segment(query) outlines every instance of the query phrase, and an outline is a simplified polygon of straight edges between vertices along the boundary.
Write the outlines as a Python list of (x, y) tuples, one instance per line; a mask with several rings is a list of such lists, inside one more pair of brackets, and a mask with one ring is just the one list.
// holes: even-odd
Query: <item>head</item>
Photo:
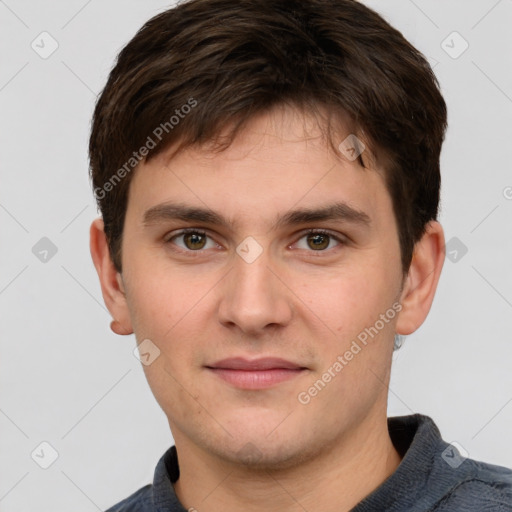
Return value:
[[(440, 184), (439, 157), (446, 127), (446, 107), (435, 78), (425, 58), (376, 13), (354, 0), (273, 1), (267, 0), (191, 0), (150, 19), (120, 53), (95, 109), (90, 142), (91, 177), (102, 218), (91, 227), (91, 252), (100, 277), (104, 298), (120, 335), (134, 332), (139, 343), (148, 339), (156, 358), (144, 367), (150, 386), (169, 420), (175, 438), (233, 461), (249, 458), (244, 447), (258, 446), (258, 464), (284, 464), (326, 448), (368, 418), (385, 412), (388, 379), (395, 334), (407, 335), (417, 329), (428, 314), (442, 266), (444, 241), (437, 217)], [(261, 389), (242, 388), (220, 376), (216, 363), (228, 358), (279, 357), (298, 367), (295, 375)]]

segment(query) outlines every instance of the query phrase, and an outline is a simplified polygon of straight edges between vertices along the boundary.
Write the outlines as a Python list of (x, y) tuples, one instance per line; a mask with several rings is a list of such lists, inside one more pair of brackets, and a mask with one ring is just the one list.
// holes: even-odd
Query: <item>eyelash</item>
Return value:
[[(336, 247), (347, 245), (348, 242), (346, 238), (334, 234), (327, 230), (311, 228), (301, 233), (301, 234), (295, 243), (311, 234), (319, 234), (327, 236), (331, 239), (336, 241), (339, 245), (333, 248), (315, 251), (315, 250), (306, 251), (314, 255), (321, 255), (336, 249)], [(187, 234), (194, 233), (206, 237), (211, 238), (204, 230), (197, 228), (185, 228), (169, 237), (165, 237), (164, 243), (171, 245), (172, 241)], [(194, 250), (178, 248), (173, 250), (180, 253), (185, 253), (188, 255), (198, 256), (205, 251), (202, 249)]]

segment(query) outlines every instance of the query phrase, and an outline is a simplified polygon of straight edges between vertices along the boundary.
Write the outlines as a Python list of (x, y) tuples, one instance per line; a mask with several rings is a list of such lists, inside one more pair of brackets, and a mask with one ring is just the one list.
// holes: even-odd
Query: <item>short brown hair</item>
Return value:
[(349, 115), (356, 133), (382, 162), (397, 224), (404, 273), (409, 268), (415, 243), (421, 238), (428, 222), (437, 218), (440, 188), (439, 157), (446, 129), (446, 106), (436, 78), (424, 56), (377, 13), (355, 0), (190, 0), (160, 14), (148, 21), (118, 55), (117, 61), (99, 98), (94, 112), (89, 149), (92, 182), (99, 208), (102, 214), (112, 260), (121, 272), (121, 244), (131, 172), (144, 157), (146, 161), (178, 141), (179, 148), (217, 140), (222, 130), (230, 126), (229, 137), (218, 148), (227, 148), (235, 136), (252, 117), (281, 105), (296, 106), (306, 112), (343, 112)]

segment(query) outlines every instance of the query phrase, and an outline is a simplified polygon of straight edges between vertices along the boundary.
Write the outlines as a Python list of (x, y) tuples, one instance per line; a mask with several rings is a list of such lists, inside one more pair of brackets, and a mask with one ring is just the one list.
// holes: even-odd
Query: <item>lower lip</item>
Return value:
[(241, 389), (263, 389), (268, 388), (291, 379), (301, 374), (305, 369), (286, 369), (280, 368), (264, 370), (240, 370), (217, 368), (210, 368), (208, 369), (225, 381)]

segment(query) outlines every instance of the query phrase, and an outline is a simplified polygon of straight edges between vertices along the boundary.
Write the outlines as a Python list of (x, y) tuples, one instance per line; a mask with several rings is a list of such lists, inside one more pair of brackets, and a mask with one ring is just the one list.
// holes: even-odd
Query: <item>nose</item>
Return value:
[(245, 334), (253, 336), (262, 335), (271, 330), (275, 330), (289, 324), (293, 315), (292, 300), (293, 294), (285, 283), (284, 276), (280, 276), (278, 270), (271, 267), (265, 250), (262, 255), (255, 261), (249, 263), (237, 255), (234, 259), (233, 267), (224, 280), (220, 289), (221, 297), (218, 309), (219, 322), (232, 329), (236, 327)]

